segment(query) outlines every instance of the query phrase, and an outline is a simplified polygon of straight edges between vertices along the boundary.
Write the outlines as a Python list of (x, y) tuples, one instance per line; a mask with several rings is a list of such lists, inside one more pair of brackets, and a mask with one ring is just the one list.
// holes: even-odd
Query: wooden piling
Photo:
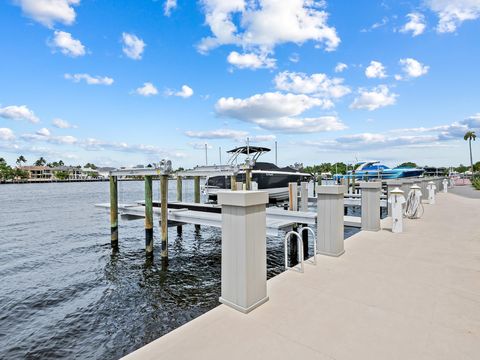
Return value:
[(118, 188), (117, 184), (118, 180), (116, 176), (110, 176), (110, 209), (111, 231), (111, 245), (114, 249), (118, 247)]
[[(304, 259), (308, 259), (309, 258), (308, 245), (309, 235), (309, 231), (307, 230), (303, 230), (301, 236), (302, 236), (303, 248), (303, 255)], [(308, 225), (304, 225), (302, 226), (306, 226)]]
[(251, 190), (251, 169), (246, 169), (245, 172), (246, 179), (245, 180), (246, 190)]
[(153, 257), (153, 214), (152, 191), (152, 176), (145, 176), (145, 229), (146, 251), (146, 257)]
[[(200, 203), (200, 178), (199, 176), (195, 176), (194, 179), (194, 203)], [(195, 230), (198, 231), (199, 231), (200, 227), (200, 225), (195, 225)]]
[[(160, 181), (161, 211), (161, 256), (162, 261), (167, 262), (168, 260), (168, 175), (161, 175)], [(178, 192), (177, 197), (178, 199)]]
[(176, 198), (177, 202), (182, 202), (183, 200), (183, 180), (181, 176), (177, 176), (176, 189)]
[(231, 175), (230, 180), (230, 185), (231, 185), (230, 187), (232, 191), (236, 191), (237, 189), (236, 175)]

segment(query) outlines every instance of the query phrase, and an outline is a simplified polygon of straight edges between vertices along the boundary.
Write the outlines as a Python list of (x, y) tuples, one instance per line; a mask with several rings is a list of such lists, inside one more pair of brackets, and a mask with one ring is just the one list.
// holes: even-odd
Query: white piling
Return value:
[(338, 257), (344, 253), (344, 221), (343, 217), (344, 209), (344, 194), (347, 190), (346, 186), (331, 185), (321, 186), (316, 186), (317, 200), (317, 253), (325, 255)]
[(392, 233), (399, 233), (403, 232), (403, 206), (406, 202), (405, 195), (404, 197), (404, 192), (398, 187), (389, 192), (388, 204), (389, 203), (391, 207), (392, 227)]
[(380, 182), (360, 182), (359, 186), (361, 190), (361, 229), (365, 231), (380, 231), (380, 198), (382, 183)]
[(268, 193), (263, 191), (220, 191), (218, 195), (218, 202), (222, 207), (222, 249), (221, 272), (221, 293), (220, 302), (244, 313), (248, 313), (268, 300), (267, 291), (266, 254), (266, 205), (268, 201)]
[(447, 179), (443, 179), (443, 191), (444, 193), (448, 193), (448, 181)]
[(428, 196), (428, 200), (431, 205), (435, 204), (435, 191), (437, 188), (435, 184), (435, 182), (431, 181), (427, 184)]

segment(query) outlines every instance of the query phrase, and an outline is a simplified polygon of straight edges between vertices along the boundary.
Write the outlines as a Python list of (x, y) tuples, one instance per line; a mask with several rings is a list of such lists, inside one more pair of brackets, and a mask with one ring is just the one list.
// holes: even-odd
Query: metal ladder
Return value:
[[(284, 240), (285, 254), (285, 270), (296, 270), (304, 274), (304, 262), (306, 262), (315, 265), (317, 264), (317, 257), (316, 259), (317, 254), (316, 239), (314, 231), (309, 227), (304, 226), (300, 228), (298, 232), (293, 230), (286, 233)], [(296, 237), (297, 241), (298, 249), (298, 260), (299, 264), (293, 267), (288, 266), (288, 240), (292, 235)], [(309, 232), (312, 234), (314, 253), (313, 260), (304, 260), (303, 240), (301, 235), (305, 231)]]

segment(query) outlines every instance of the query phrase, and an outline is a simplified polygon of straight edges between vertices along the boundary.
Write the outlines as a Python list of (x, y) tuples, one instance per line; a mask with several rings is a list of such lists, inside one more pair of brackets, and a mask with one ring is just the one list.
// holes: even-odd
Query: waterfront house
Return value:
[(52, 168), (44, 166), (22, 166), (24, 167), (20, 167), (20, 169), (27, 172), (28, 174), (28, 178), (31, 180), (50, 180), (54, 177), (53, 176)]

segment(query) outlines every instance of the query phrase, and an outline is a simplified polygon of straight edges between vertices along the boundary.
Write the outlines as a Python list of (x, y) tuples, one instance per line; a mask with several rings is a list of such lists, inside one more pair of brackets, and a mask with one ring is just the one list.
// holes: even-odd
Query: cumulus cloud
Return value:
[(68, 74), (68, 73), (64, 75), (64, 78), (68, 80), (72, 80), (73, 82), (78, 83), (84, 80), (86, 84), (91, 85), (108, 85), (106, 86), (113, 85), (114, 81), (111, 77), (93, 76), (85, 73), (81, 74)]
[(184, 98), (188, 98), (191, 97), (194, 93), (193, 89), (191, 88), (187, 85), (183, 85), (180, 91), (176, 91), (169, 89), (168, 88), (165, 92), (165, 95), (170, 96), (175, 96)]
[[(404, 73), (407, 78), (416, 78), (424, 75), (428, 73), (429, 69), (429, 66), (427, 66), (412, 58), (406, 58), (400, 60), (399, 63), (402, 67), (402, 69)], [(396, 75), (395, 77), (397, 80), (401, 80), (403, 76)]]
[(385, 85), (380, 85), (375, 87), (370, 91), (360, 87), (358, 95), (350, 106), (350, 108), (355, 109), (365, 109), (371, 111), (375, 110), (379, 108), (388, 106), (396, 103), (396, 99), (398, 95), (390, 92), (389, 88)]
[(35, 115), (33, 111), (29, 109), (26, 105), (21, 105), (19, 106), (14, 105), (0, 108), (0, 117), (8, 119), (17, 120), (26, 120), (32, 123), (39, 123), (39, 118)]
[(178, 159), (186, 157), (186, 154), (180, 151), (168, 149), (161, 148), (156, 146), (143, 144), (130, 144), (123, 142), (113, 142), (103, 141), (98, 139), (92, 138), (88, 138), (78, 143), (79, 146), (87, 150), (92, 151), (104, 151), (106, 150), (123, 152), (130, 153), (140, 153), (152, 155), (165, 158), (176, 158)]
[(170, 16), (173, 9), (174, 10), (177, 6), (177, 0), (166, 0), (164, 6), (164, 13), (166, 16)]
[(226, 139), (245, 138), (248, 134), (248, 132), (239, 130), (227, 129), (215, 129), (217, 130), (203, 131), (185, 131), (185, 135), (192, 138), (209, 139)]
[(276, 75), (274, 82), (277, 89), (298, 94), (309, 94), (318, 97), (338, 99), (352, 92), (348, 86), (343, 85), (343, 79), (339, 78), (330, 78), (325, 74), (319, 73), (308, 75), (304, 73), (300, 73), (285, 71)]
[(236, 51), (232, 51), (227, 58), (228, 63), (237, 67), (241, 69), (250, 68), (248, 69), (270, 68), (274, 68), (276, 64), (276, 60), (268, 57), (265, 53), (260, 55), (253, 53), (248, 53), (240, 54)]
[(46, 128), (42, 128), (40, 129), (35, 133), (38, 135), (47, 137), (51, 135), (50, 131)]
[(197, 48), (201, 53), (205, 53), (216, 47), (223, 45), (236, 45), (262, 56), (272, 53), (275, 47), (279, 44), (291, 42), (301, 44), (307, 41), (312, 41), (319, 45), (323, 45), (328, 52), (334, 50), (339, 46), (340, 40), (334, 27), (327, 25), (328, 14), (324, 9), (326, 1), (312, 0), (295, 0), (283, 2), (274, 0), (260, 0), (256, 1), (240, 0), (221, 1), (217, 0), (201, 0), (205, 16), (205, 21), (213, 34), (201, 40)]
[(387, 76), (386, 73), (386, 69), (382, 63), (377, 61), (371, 61), (369, 66), (367, 67), (365, 71), (365, 75), (369, 78), (384, 78)]
[(337, 73), (338, 73), (342, 72), (348, 68), (348, 65), (344, 63), (339, 62), (335, 67), (334, 71)]
[(11, 129), (7, 128), (0, 128), (0, 140), (6, 141), (10, 141), (15, 139), (15, 137), (14, 133)]
[(20, 6), (24, 14), (29, 17), (47, 27), (51, 28), (58, 22), (67, 25), (71, 25), (75, 21), (76, 15), (74, 7), (80, 4), (80, 0), (14, 0), (14, 2)]
[(52, 125), (55, 127), (62, 129), (76, 128), (78, 126), (70, 124), (68, 121), (58, 118), (56, 118), (52, 120)]
[(409, 20), (400, 30), (400, 32), (405, 33), (411, 33), (413, 37), (417, 36), (421, 34), (425, 31), (426, 25), (425, 21), (425, 17), (423, 14), (419, 13), (410, 13), (406, 15)]
[(148, 82), (145, 82), (142, 87), (137, 88), (135, 91), (138, 95), (144, 96), (146, 97), (156, 95), (158, 94), (158, 90), (157, 89), (152, 83)]
[(219, 116), (233, 118), (243, 121), (255, 124), (264, 129), (295, 133), (321, 132), (326, 131), (342, 130), (346, 127), (339, 119), (334, 116), (326, 116), (306, 118), (307, 117), (297, 117), (304, 112), (312, 108), (325, 106), (328, 102), (321, 99), (308, 96), (304, 94), (284, 94), (277, 92), (271, 93), (257, 94), (245, 99), (231, 98), (222, 98), (218, 100), (215, 106), (216, 112)]
[(49, 45), (52, 49), (57, 50), (57, 49), (63, 54), (71, 57), (75, 57), (84, 56), (86, 52), (85, 48), (81, 41), (73, 38), (71, 34), (67, 32), (56, 30), (54, 34), (53, 40), (49, 41)]
[(125, 55), (130, 58), (136, 60), (140, 60), (145, 49), (146, 45), (144, 41), (133, 34), (123, 32), (122, 37), (123, 47), (122, 49)]
[(448, 33), (456, 31), (457, 27), (467, 20), (477, 20), (480, 16), (480, 0), (426, 0), (426, 3), (429, 8), (438, 15), (439, 21), (436, 30), (440, 33)]

